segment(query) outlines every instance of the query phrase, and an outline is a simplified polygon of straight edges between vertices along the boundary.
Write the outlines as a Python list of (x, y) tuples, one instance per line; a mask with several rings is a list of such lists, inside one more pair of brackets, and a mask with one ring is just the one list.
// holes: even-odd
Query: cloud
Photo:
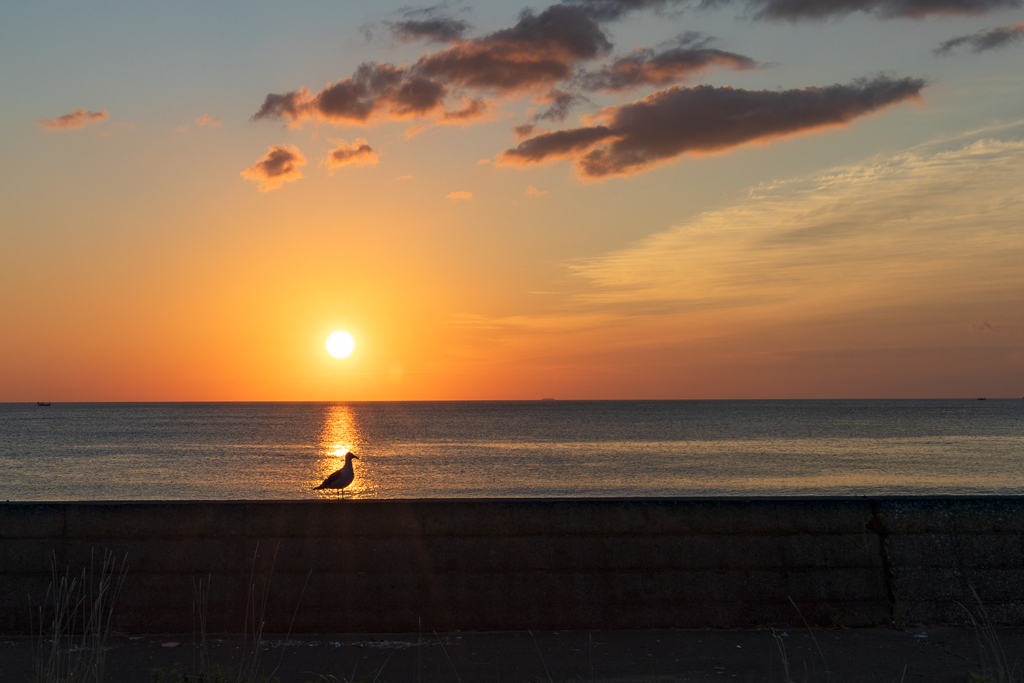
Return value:
[(892, 79), (882, 75), (869, 80), (860, 79), (850, 84), (779, 91), (755, 91), (702, 85), (688, 88), (676, 86), (657, 92), (630, 104), (605, 108), (595, 119), (598, 125), (539, 134), (499, 154), (498, 163), (519, 166), (565, 158), (574, 159), (577, 172), (582, 178), (593, 179), (635, 174), (688, 153), (709, 153), (722, 152), (741, 145), (843, 125), (861, 116), (918, 96), (926, 84), (920, 79)]
[(412, 180), (416, 177), (412, 175), (404, 175), (396, 178), (396, 180), (402, 181), (411, 180)]
[(452, 201), (471, 201), (474, 196), (472, 192), (464, 191), (454, 191), (447, 194), (445, 198)]
[(219, 118), (211, 117), (207, 114), (203, 114), (202, 116), (196, 119), (195, 123), (199, 126), (204, 126), (209, 125), (214, 127), (218, 127), (221, 125), (221, 121)]
[(445, 17), (434, 17), (423, 19), (407, 19), (396, 22), (385, 22), (398, 40), (402, 42), (410, 42), (422, 40), (445, 43), (455, 42), (460, 39), (470, 26), (467, 22)]
[(448, 93), (448, 89), (443, 83), (418, 75), (406, 67), (398, 67), (383, 63), (364, 63), (358, 67), (354, 75), (327, 86), (315, 95), (305, 88), (281, 94), (268, 94), (253, 120), (268, 119), (283, 119), (293, 122), (310, 119), (337, 124), (360, 124), (377, 117), (395, 119), (427, 116), (439, 112)]
[(533, 115), (533, 121), (544, 120), (564, 121), (570, 108), (577, 103), (587, 101), (587, 98), (581, 95), (556, 89), (552, 89), (547, 93), (535, 99), (536, 102), (549, 104), (547, 109)]
[(404, 134), (404, 139), (409, 140), (420, 133), (426, 130), (428, 126), (422, 125), (413, 125), (406, 130)]
[(465, 124), (489, 118), (491, 110), (494, 108), (494, 104), (482, 98), (464, 98), (462, 108), (455, 110), (449, 110), (444, 112), (440, 117), (439, 121), (443, 123), (448, 123)]
[(328, 154), (322, 162), (331, 172), (335, 169), (351, 165), (355, 166), (374, 165), (378, 163), (378, 156), (365, 139), (358, 138), (351, 144), (344, 140), (337, 140), (337, 147)]
[[(943, 374), (935, 368), (961, 368), (969, 387), (976, 379), (971, 353), (985, 356), (993, 378), (1020, 371), (1022, 356), (1018, 339), (966, 335), (966, 329), (981, 311), (1000, 319), (1019, 317), (1020, 292), (1024, 290), (1024, 243), (1020, 218), (1024, 211), (1024, 140), (982, 140), (964, 145), (966, 136), (799, 177), (781, 178), (734, 201), (670, 227), (653, 229), (650, 235), (623, 248), (562, 263), (572, 276), (558, 279), (555, 293), (503, 315), (464, 316), (460, 321), (481, 356), (548, 361), (546, 373), (565, 368), (589, 378), (593, 368), (614, 368), (608, 391), (635, 385), (646, 372), (648, 387), (665, 387), (666, 397), (678, 396), (682, 386), (695, 395), (781, 396), (789, 381), (791, 395), (881, 395), (879, 389), (840, 380), (872, 373), (895, 377), (887, 395), (929, 394), (906, 389), (909, 367), (929, 384)], [(998, 134), (1019, 138), (1021, 124)], [(821, 382), (808, 390), (807, 378), (817, 376)], [(697, 389), (691, 383), (696, 375), (706, 377)], [(864, 362), (890, 355), (891, 363)], [(937, 389), (931, 395), (948, 395), (956, 391)]]
[(250, 167), (241, 172), (242, 177), (259, 183), (258, 188), (260, 192), (267, 192), (279, 188), (286, 182), (293, 182), (303, 177), (299, 167), (307, 164), (306, 159), (295, 145), (272, 145), (265, 156)]
[(517, 139), (524, 139), (530, 137), (537, 128), (534, 124), (527, 123), (513, 127), (512, 130)]
[(605, 125), (595, 127), (579, 128), (540, 134), (523, 142), (515, 149), (507, 149), (498, 156), (497, 165), (525, 165), (529, 163), (539, 163), (552, 159), (575, 157), (614, 135)]
[(352, 76), (328, 85), (317, 94), (303, 88), (281, 94), (269, 93), (252, 120), (279, 119), (295, 124), (307, 119), (339, 124), (363, 124), (373, 119), (433, 118), (440, 122), (463, 121), (484, 117), (489, 106), (481, 97), (470, 97), (471, 106), (445, 107), (449, 97), (464, 98), (465, 90), (486, 91), (505, 96), (515, 96), (549, 89), (555, 84), (570, 77), (580, 61), (593, 59), (610, 51), (612, 46), (598, 23), (582, 7), (556, 4), (537, 14), (524, 10), (515, 26), (477, 38), (457, 41), (448, 48), (425, 54), (411, 66), (396, 66), (384, 63), (362, 63)]
[(417, 62), (416, 69), (427, 75), (467, 87), (492, 89), (499, 92), (512, 93), (547, 87), (567, 78), (579, 61), (591, 59), (610, 51), (612, 46), (599, 24), (583, 8), (556, 3), (536, 15), (527, 10), (522, 13), (516, 25), (476, 39), (465, 41), (439, 52), (426, 55)]
[(971, 329), (975, 331), (993, 334), (997, 334), (997, 330), (995, 326), (983, 318), (978, 320), (978, 322), (972, 324)]
[(752, 69), (758, 66), (757, 62), (746, 56), (707, 47), (708, 38), (701, 39), (699, 34), (691, 33), (679, 38), (676, 46), (657, 52), (650, 48), (637, 48), (629, 55), (619, 58), (595, 72), (583, 72), (577, 79), (583, 88), (592, 91), (619, 91), (645, 86), (663, 86), (681, 82), (691, 81), (716, 66), (740, 70)]
[(619, 19), (624, 15), (631, 12), (649, 10), (660, 10), (672, 5), (689, 4), (686, 0), (579, 0), (577, 4), (585, 8), (590, 16), (600, 21), (611, 21)]
[(946, 311), (971, 300), (1000, 300), (1024, 286), (1024, 271), (1019, 267), (1024, 251), (1019, 217), (1024, 210), (1024, 141), (981, 140), (963, 147), (943, 150), (915, 150), (753, 189), (748, 199), (722, 209), (705, 212), (682, 225), (648, 237), (628, 248), (572, 263), (569, 268), (592, 286), (580, 301), (602, 306), (636, 306), (679, 312), (756, 308), (768, 318), (782, 311), (807, 313), (874, 308), (898, 302), (940, 301)]
[(78, 129), (84, 128), (86, 124), (96, 123), (109, 119), (109, 112), (105, 109), (98, 112), (87, 110), (83, 108), (79, 108), (70, 113), (53, 119), (38, 119), (36, 123), (46, 130), (51, 131)]
[(528, 196), (535, 197), (543, 196), (548, 194), (547, 190), (542, 191), (531, 185), (526, 188), (525, 194)]
[[(902, 18), (920, 18), (930, 15), (977, 15), (992, 11), (1021, 7), (1022, 0), (744, 0), (747, 9), (755, 19), (796, 21), (805, 19), (818, 20), (843, 16), (856, 12), (871, 14), (883, 19)], [(712, 8), (724, 5), (733, 4), (734, 0), (704, 0), (699, 4), (703, 8)]]
[(938, 48), (934, 50), (935, 54), (949, 54), (953, 49), (963, 45), (970, 46), (972, 52), (977, 53), (1006, 46), (1024, 38), (1024, 22), (1015, 25), (1000, 27), (962, 36), (946, 41)]

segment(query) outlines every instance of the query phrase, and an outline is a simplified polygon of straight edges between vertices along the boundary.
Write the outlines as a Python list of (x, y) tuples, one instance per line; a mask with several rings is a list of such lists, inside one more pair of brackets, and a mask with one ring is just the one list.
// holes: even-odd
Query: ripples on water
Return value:
[(376, 403), (55, 404), (50, 407), (0, 403), (0, 500), (289, 499), (335, 496), (311, 489), (342, 464), (347, 449), (358, 454), (356, 482), (346, 491), (360, 498), (640, 496), (1024, 494), (1024, 400), (1004, 400), (443, 402)]

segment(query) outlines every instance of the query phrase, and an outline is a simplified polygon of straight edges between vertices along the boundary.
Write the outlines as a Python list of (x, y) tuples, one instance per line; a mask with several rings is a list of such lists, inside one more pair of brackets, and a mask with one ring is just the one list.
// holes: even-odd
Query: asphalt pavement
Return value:
[[(745, 630), (675, 630), (403, 633), (395, 634), (311, 634), (266, 637), (258, 651), (237, 635), (210, 635), (204, 640), (207, 669), (215, 663), (236, 680), (239, 674), (257, 668), (261, 676), (287, 683), (475, 683), (707, 682), (714, 681), (757, 682), (897, 683), (901, 682), (966, 683), (971, 673), (986, 674), (999, 681), (998, 650), (1005, 654), (1004, 674), (1024, 652), (1024, 629), (1001, 629), (994, 632), (997, 646), (981, 631), (959, 628), (877, 629), (783, 629)], [(196, 683), (203, 667), (204, 641), (193, 634), (118, 635), (110, 636), (105, 653), (105, 683), (185, 683)], [(50, 645), (27, 637), (0, 637), (0, 683), (32, 682), (35, 662), (48, 653)], [(63, 652), (72, 658), (82, 652)]]

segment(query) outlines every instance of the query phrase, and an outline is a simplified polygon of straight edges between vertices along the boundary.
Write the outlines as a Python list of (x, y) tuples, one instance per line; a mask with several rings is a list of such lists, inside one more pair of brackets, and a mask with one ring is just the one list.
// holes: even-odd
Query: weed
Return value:
[(201, 577), (198, 581), (193, 577), (193, 591), (194, 595), (193, 608), (194, 641), (198, 640), (198, 652), (197, 654), (195, 644), (193, 648), (193, 669), (196, 669), (196, 655), (198, 654), (198, 669), (199, 673), (197, 677), (198, 681), (205, 681), (209, 665), (209, 655), (206, 637), (209, 594), (210, 590), (210, 577), (208, 576), (205, 583)]
[(192, 677), (185, 671), (180, 662), (176, 662), (169, 672), (165, 674), (162, 668), (156, 668), (152, 670), (150, 679), (151, 683), (234, 683), (225, 670), (214, 663), (207, 674)]
[(438, 635), (436, 631), (433, 632), (435, 636), (451, 666), (458, 682), (461, 683), (461, 680), (458, 674), (458, 672), (447, 651), (442, 640)]
[[(306, 683), (376, 683), (380, 672), (378, 671), (372, 678), (366, 675), (362, 675), (357, 678), (353, 677), (347, 679), (343, 677), (338, 677), (331, 675), (320, 675), (315, 679), (307, 681)], [(380, 683), (388, 683), (385, 680)]]
[(59, 576), (55, 555), (51, 562), (52, 579), (43, 603), (39, 608), (39, 628), (34, 666), (33, 683), (103, 683), (105, 658), (113, 611), (127, 572), (126, 557), (119, 563), (111, 551), (104, 550), (102, 561), (98, 568), (95, 550), (91, 552), (89, 568), (83, 568), (81, 576), (73, 578), (68, 570)]
[(788, 658), (784, 643), (780, 635), (772, 628), (772, 635), (779, 651), (783, 672), (783, 683), (793, 683), (791, 676)]
[(825, 667), (827, 680), (832, 676), (826, 660), (812, 628), (796, 604), (792, 597), (789, 597), (789, 600), (806, 626), (807, 630), (811, 637), (820, 656)]
[(981, 673), (972, 672), (969, 679), (969, 683), (1019, 683), (1024, 680), (1016, 671), (1017, 662), (1010, 664), (991, 619), (980, 598), (974, 588), (970, 587), (972, 595), (977, 603), (977, 615), (961, 603), (958, 603), (967, 613), (977, 638), (982, 669)]

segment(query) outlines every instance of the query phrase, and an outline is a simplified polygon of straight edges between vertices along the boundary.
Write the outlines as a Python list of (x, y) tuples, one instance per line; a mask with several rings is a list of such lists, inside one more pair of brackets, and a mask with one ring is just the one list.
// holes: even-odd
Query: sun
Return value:
[(356, 346), (355, 338), (349, 333), (345, 331), (339, 330), (331, 333), (326, 339), (325, 346), (328, 354), (333, 357), (339, 359), (349, 358), (354, 351)]

